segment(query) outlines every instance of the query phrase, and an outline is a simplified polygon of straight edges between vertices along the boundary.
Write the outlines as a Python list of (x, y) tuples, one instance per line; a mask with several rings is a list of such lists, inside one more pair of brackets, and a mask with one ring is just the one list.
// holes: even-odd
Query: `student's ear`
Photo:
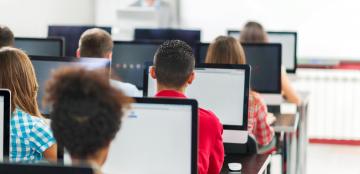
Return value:
[(154, 79), (156, 79), (155, 67), (153, 66), (151, 66), (150, 69), (150, 76)]
[(78, 58), (82, 57), (80, 55), (80, 50), (79, 47), (76, 51), (76, 57)]
[(190, 75), (187, 81), (187, 84), (190, 84), (188, 85), (192, 84), (193, 80), (194, 82), (195, 76), (195, 72), (193, 71)]

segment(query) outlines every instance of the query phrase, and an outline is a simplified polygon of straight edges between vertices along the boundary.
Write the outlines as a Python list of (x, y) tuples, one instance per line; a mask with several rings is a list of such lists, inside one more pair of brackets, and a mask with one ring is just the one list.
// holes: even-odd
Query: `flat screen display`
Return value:
[[(203, 108), (208, 109), (214, 113), (219, 118), (225, 129), (236, 129), (247, 130), (247, 122), (249, 86), (249, 77), (250, 67), (247, 65), (202, 65), (202, 67), (198, 66), (195, 70), (195, 78), (191, 85), (190, 84), (186, 90), (186, 96), (195, 99), (199, 102), (199, 106)], [(148, 72), (147, 81), (147, 88), (145, 91), (146, 95), (150, 97), (156, 95), (156, 80), (151, 77)]]
[(100, 28), (106, 31), (111, 34), (111, 27), (89, 26), (59, 26), (55, 25), (57, 26), (49, 26), (48, 29), (48, 36), (51, 37), (64, 37), (65, 39), (65, 46), (66, 44), (65, 52), (65, 56), (75, 57), (76, 55), (76, 51), (78, 47), (79, 40), (83, 32), (84, 32), (89, 29), (94, 28)]
[[(258, 92), (263, 93), (279, 93), (280, 95), (281, 89), (281, 55), (282, 57), (281, 50), (281, 44), (242, 44), (245, 53), (247, 64), (251, 65), (251, 76), (250, 85), (252, 89)], [(209, 44), (202, 43), (199, 47), (199, 57), (200, 63), (204, 63)]]
[(27, 53), (28, 55), (45, 56), (63, 56), (64, 54), (64, 42), (62, 39), (48, 38), (50, 39), (44, 38), (15, 38), (15, 47), (21, 49)]
[[(284, 65), (287, 71), (287, 72), (294, 73), (296, 72), (297, 60), (297, 33), (295, 32), (275, 32), (269, 31), (268, 34), (268, 38), (270, 43), (280, 43), (282, 46), (282, 65)], [(233, 31), (228, 31), (228, 35), (233, 37), (237, 39), (240, 38), (240, 31), (239, 31), (231, 30)]]
[(159, 42), (115, 42), (114, 45), (112, 61), (112, 73), (119, 77), (122, 81), (134, 84), (140, 89), (143, 89), (143, 82), (144, 70), (147, 65), (152, 65), (155, 53), (161, 43)]
[(42, 99), (44, 96), (46, 82), (50, 79), (52, 72), (59, 68), (64, 67), (73, 67), (71, 66), (85, 67), (90, 69), (105, 68), (109, 68), (110, 64), (110, 60), (102, 58), (77, 58), (55, 57), (45, 57), (31, 56), (30, 58), (34, 68), (39, 86), (39, 88), (37, 98), (40, 110), (43, 114), (49, 114), (49, 109), (42, 106)]

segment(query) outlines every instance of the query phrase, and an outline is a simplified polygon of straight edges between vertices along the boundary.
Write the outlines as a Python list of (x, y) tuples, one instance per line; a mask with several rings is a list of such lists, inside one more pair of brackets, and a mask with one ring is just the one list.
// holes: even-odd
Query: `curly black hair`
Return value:
[(88, 70), (81, 68), (63, 68), (54, 72), (51, 79), (46, 84), (44, 103), (50, 105), (52, 109), (50, 113), (51, 122), (51, 126), (55, 138), (60, 146), (64, 146), (67, 151), (73, 156), (82, 159), (88, 158), (99, 150), (107, 146), (112, 140), (120, 128), (122, 118), (124, 109), (128, 107), (132, 100), (119, 91), (111, 87), (109, 81), (109, 77), (104, 74), (103, 71), (95, 70)]
[(195, 58), (192, 49), (186, 42), (178, 40), (168, 40), (163, 43), (157, 50), (155, 54), (154, 63), (156, 76), (158, 82), (169, 87), (173, 87), (177, 88), (183, 86), (193, 71), (195, 67)]

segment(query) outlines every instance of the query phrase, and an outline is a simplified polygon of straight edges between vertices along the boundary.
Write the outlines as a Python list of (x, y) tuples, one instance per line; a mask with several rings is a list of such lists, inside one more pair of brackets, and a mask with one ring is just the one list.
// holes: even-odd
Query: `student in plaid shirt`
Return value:
[[(273, 145), (274, 130), (270, 127), (270, 123), (267, 122), (268, 118), (272, 115), (268, 113), (266, 104), (262, 100), (261, 96), (254, 91), (250, 91), (249, 102), (248, 125), (248, 131), (254, 135), (260, 148), (269, 145)], [(239, 42), (235, 39), (231, 37), (223, 36), (219, 36), (209, 47), (206, 58), (205, 63), (222, 64), (246, 64), (245, 54), (243, 49)], [(266, 147), (267, 150), (270, 147)]]
[(38, 86), (34, 70), (30, 60), (24, 52), (15, 48), (4, 47), (0, 49), (0, 88), (10, 89), (12, 96), (11, 95), (12, 116), (10, 122), (10, 160), (17, 162), (36, 162), (44, 159), (56, 161), (57, 157), (57, 147), (53, 136), (49, 126), (41, 116), (36, 99)]

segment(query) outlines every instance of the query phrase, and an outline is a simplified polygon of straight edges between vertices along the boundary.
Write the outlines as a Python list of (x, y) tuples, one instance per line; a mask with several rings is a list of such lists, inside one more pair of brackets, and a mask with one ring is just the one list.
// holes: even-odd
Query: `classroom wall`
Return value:
[(360, 53), (358, 43), (360, 39), (360, 21), (356, 19), (360, 14), (358, 1), (354, 0), (291, 0), (196, 0), (181, 0), (181, 17), (183, 26), (188, 27), (200, 27), (203, 31), (203, 40), (208, 41), (214, 39), (217, 35), (224, 34), (227, 28), (231, 28), (240, 29), (247, 20), (255, 20), (261, 22), (268, 30), (295, 30), (299, 32), (299, 56), (304, 57), (313, 58), (356, 59), (360, 60)]
[(95, 19), (94, 8), (94, 0), (25, 0), (0, 0), (0, 24), (5, 24), (9, 26), (14, 32), (16, 36), (20, 36), (37, 37), (47, 36), (47, 26), (50, 24), (94, 24)]

